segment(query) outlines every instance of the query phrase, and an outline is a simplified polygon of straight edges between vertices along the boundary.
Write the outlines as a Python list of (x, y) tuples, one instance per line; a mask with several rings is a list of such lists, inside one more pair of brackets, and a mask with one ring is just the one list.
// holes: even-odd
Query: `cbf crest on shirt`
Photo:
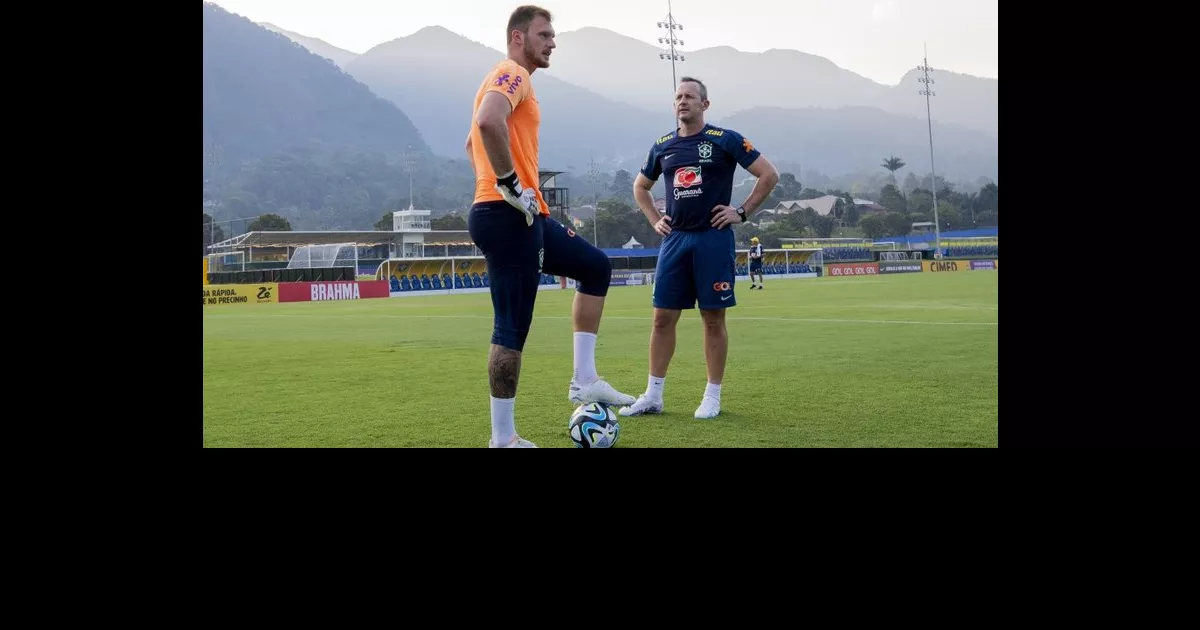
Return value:
[(692, 136), (680, 137), (677, 130), (659, 138), (650, 149), (641, 173), (653, 182), (661, 175), (666, 174), (666, 214), (671, 217), (672, 230), (698, 231), (711, 228), (711, 211), (717, 205), (728, 205), (731, 199), (734, 173), (739, 165), (747, 169), (761, 155), (750, 142), (735, 131), (706, 124), (700, 132)]

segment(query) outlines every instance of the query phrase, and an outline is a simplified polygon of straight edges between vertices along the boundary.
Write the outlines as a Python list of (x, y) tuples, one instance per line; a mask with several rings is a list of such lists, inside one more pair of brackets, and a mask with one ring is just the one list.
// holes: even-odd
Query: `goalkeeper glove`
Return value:
[(524, 214), (527, 226), (532, 226), (535, 214), (539, 211), (535, 190), (531, 188), (523, 189), (514, 172), (497, 178), (496, 190), (503, 196), (504, 200)]

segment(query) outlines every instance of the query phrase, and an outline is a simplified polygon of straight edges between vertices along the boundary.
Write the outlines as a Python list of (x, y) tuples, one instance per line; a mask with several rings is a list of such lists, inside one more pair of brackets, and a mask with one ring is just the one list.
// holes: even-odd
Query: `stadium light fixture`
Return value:
[[(684, 45), (683, 40), (675, 38), (675, 30), (682, 31), (684, 26), (674, 21), (670, 0), (668, 0), (668, 14), (665, 21), (656, 22), (658, 27), (667, 31), (666, 36), (657, 38), (659, 43), (669, 46), (669, 51), (659, 52), (660, 61), (668, 59), (672, 62), (672, 99), (677, 88), (677, 84), (675, 64), (676, 61), (682, 62), (686, 60), (683, 54), (677, 51), (675, 47)], [(677, 120), (672, 124), (678, 124)]]
[(413, 199), (413, 191), (412, 176), (417, 166), (415, 155), (412, 151), (412, 146), (408, 145), (407, 149), (404, 155), (404, 167), (409, 176), (410, 202), (409, 210), (414, 210)]
[(591, 185), (593, 200), (593, 214), (594, 236), (593, 246), (600, 248), (598, 237), (598, 201), (596, 195), (596, 184), (599, 176), (599, 172), (595, 165), (594, 158), (590, 158), (590, 166), (587, 172)]
[(934, 163), (934, 156), (931, 121), (930, 98), (937, 95), (932, 89), (935, 80), (929, 78), (929, 74), (933, 69), (927, 64), (927, 45), (922, 65), (917, 66), (917, 70), (922, 72), (923, 76), (918, 78), (918, 81), (926, 85), (924, 90), (919, 91), (919, 94), (926, 97), (928, 134), (930, 151), (931, 171), (931, 185), (933, 196), (933, 202), (935, 230), (935, 257), (941, 258), (940, 223), (938, 213), (936, 174)]

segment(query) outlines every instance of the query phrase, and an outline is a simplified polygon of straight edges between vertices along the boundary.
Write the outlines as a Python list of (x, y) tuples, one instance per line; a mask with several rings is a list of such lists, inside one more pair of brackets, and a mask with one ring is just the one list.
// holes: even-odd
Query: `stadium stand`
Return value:
[[(856, 238), (818, 239), (812, 238), (784, 239), (782, 247), (764, 251), (763, 269), (764, 275), (803, 274), (820, 273), (822, 264), (833, 262), (854, 262), (875, 260), (886, 251), (925, 250), (925, 257), (930, 257), (934, 235), (921, 233), (898, 237), (884, 237), (874, 241)], [(491, 286), (484, 258), (475, 256), (468, 258), (389, 259), (381, 262), (373, 274), (379, 279), (388, 278), (391, 291), (398, 292), (461, 289), (484, 289)], [(945, 258), (998, 258), (998, 228), (983, 228), (976, 230), (949, 231), (941, 234)], [(631, 249), (608, 248), (603, 250), (609, 257), (615, 273), (652, 272), (657, 261), (658, 248)], [(735, 253), (735, 265), (738, 275), (746, 276), (749, 270), (746, 250)], [(557, 285), (561, 279), (543, 272), (538, 282), (545, 285)], [(360, 265), (359, 272), (365, 271), (365, 265)]]
[[(982, 257), (993, 258), (998, 257), (998, 227), (990, 227), (967, 230), (956, 230), (941, 232), (941, 242), (947, 258), (973, 258)], [(935, 232), (912, 234), (904, 236), (892, 236), (880, 238), (877, 242), (893, 242), (906, 249), (915, 246), (932, 247), (936, 239)]]
[(843, 262), (868, 261), (872, 258), (870, 249), (866, 247), (822, 247), (824, 259), (830, 262)]

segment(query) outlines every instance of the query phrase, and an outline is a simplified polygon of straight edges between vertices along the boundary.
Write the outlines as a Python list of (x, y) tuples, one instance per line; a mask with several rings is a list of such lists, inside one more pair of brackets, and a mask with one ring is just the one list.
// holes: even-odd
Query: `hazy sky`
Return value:
[[(675, 20), (684, 26), (677, 36), (684, 41), (683, 51), (726, 45), (748, 52), (784, 47), (826, 57), (839, 66), (886, 85), (896, 85), (905, 72), (921, 63), (923, 43), (928, 45), (930, 66), (983, 77), (998, 78), (998, 0), (671, 0)], [(323, 40), (337, 47), (357, 53), (431, 25), (438, 25), (498, 50), (504, 50), (504, 29), (510, 12), (526, 0), (214, 0), (219, 6), (257, 22), (270, 22), (286, 30)], [(601, 27), (657, 45), (657, 38), (665, 33), (655, 25), (668, 15), (667, 0), (544, 0), (537, 3), (553, 12), (555, 29), (562, 32), (589, 26)]]

